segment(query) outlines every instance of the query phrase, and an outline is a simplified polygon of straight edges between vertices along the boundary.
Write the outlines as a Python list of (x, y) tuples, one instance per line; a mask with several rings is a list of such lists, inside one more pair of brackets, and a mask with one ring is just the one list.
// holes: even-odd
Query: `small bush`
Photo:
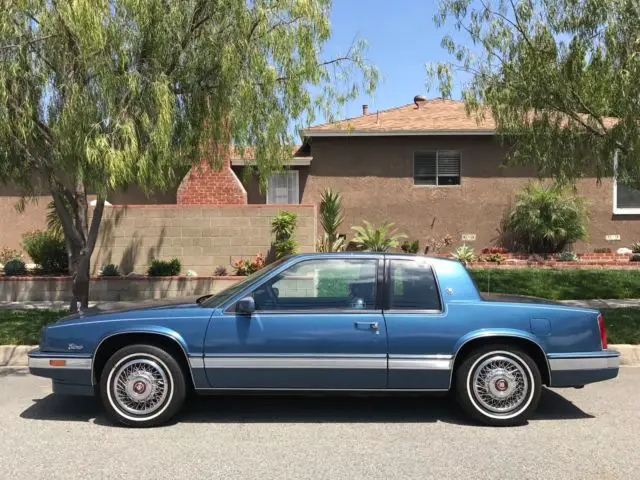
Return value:
[(611, 248), (607, 248), (601, 247), (603, 248), (595, 248), (593, 249), (593, 253), (602, 254), (610, 254), (612, 253), (612, 249)]
[(384, 222), (377, 228), (364, 219), (363, 226), (354, 226), (350, 228), (356, 233), (352, 241), (359, 250), (370, 252), (387, 252), (392, 248), (396, 248), (400, 245), (399, 239), (406, 237), (406, 235), (397, 233), (397, 229), (394, 227), (394, 223)]
[(640, 253), (640, 241), (635, 241), (637, 242), (633, 242), (631, 246), (632, 253)]
[(176, 276), (180, 274), (181, 268), (181, 262), (176, 258), (171, 259), (173, 260), (167, 261), (154, 259), (151, 264), (148, 270), (148, 276)]
[(486, 261), (489, 262), (497, 263), (499, 265), (505, 261), (506, 257), (500, 253), (496, 252), (494, 253), (489, 253), (485, 258)]
[(25, 275), (26, 273), (26, 265), (21, 259), (17, 259), (13, 259), (8, 261), (4, 266), (4, 272), (6, 276), (10, 276)]
[(456, 259), (465, 265), (474, 261), (478, 258), (476, 255), (473, 248), (465, 244), (459, 247), (452, 253), (452, 258)]
[(2, 247), (0, 250), (0, 264), (5, 264), (11, 260), (16, 259), (22, 259), (22, 254), (20, 251), (7, 247)]
[(227, 268), (223, 266), (217, 266), (214, 272), (214, 276), (226, 276), (228, 275)]
[(265, 261), (263, 255), (260, 253), (258, 253), (254, 260), (246, 259), (238, 259), (234, 261), (233, 266), (235, 270), (235, 274), (239, 276), (245, 276), (250, 275), (261, 269), (265, 266)]
[(100, 276), (105, 277), (117, 277), (121, 276), (118, 265), (112, 264), (107, 264), (101, 269)]
[(574, 252), (570, 251), (564, 251), (557, 255), (556, 260), (562, 262), (574, 262), (578, 261), (578, 257), (577, 256)]
[[(630, 261), (632, 262), (635, 262), (640, 261), (640, 254), (634, 254), (630, 257)], [(6, 271), (6, 267), (5, 265), (5, 269)]]
[(410, 241), (406, 240), (401, 244), (401, 250), (405, 253), (417, 254), (420, 248), (418, 239), (413, 241), (414, 242), (408, 242)]
[(507, 249), (503, 247), (496, 246), (492, 246), (490, 247), (486, 247), (481, 250), (481, 253), (486, 255), (487, 254), (499, 254), (503, 255), (509, 253), (508, 249)]
[(295, 232), (297, 221), (297, 215), (291, 212), (281, 211), (272, 221), (272, 232), (275, 238), (273, 244), (276, 259), (296, 253), (298, 250), (298, 245), (295, 239)]
[(48, 231), (34, 231), (23, 235), (22, 246), (32, 259), (34, 263), (38, 264), (42, 269), (44, 273), (53, 274), (68, 273), (68, 255), (66, 245), (64, 240)]

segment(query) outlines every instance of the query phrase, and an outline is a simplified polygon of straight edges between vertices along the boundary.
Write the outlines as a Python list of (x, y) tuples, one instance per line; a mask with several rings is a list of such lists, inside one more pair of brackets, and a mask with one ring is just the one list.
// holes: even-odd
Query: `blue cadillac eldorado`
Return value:
[(52, 378), (54, 394), (100, 395), (106, 410), (114, 420), (128, 426), (153, 426), (165, 422), (178, 413), (189, 390), (203, 394), (235, 391), (454, 392), (463, 409), (476, 420), (493, 425), (515, 425), (526, 421), (536, 409), (543, 384), (552, 387), (577, 387), (618, 376), (619, 352), (608, 350), (604, 322), (598, 311), (566, 306), (535, 298), (480, 294), (463, 265), (455, 261), (420, 256), (374, 253), (301, 254), (281, 259), (222, 292), (193, 302), (117, 311), (87, 311), (64, 318), (42, 329), (39, 348), (28, 355), (31, 374)]

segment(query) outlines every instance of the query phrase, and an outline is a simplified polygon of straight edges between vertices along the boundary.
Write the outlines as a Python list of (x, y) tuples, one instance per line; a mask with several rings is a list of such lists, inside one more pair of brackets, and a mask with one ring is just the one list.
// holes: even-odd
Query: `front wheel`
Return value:
[(178, 412), (184, 401), (186, 394), (186, 384), (184, 374), (178, 362), (168, 353), (160, 348), (150, 345), (131, 345), (118, 350), (107, 362), (102, 372), (100, 382), (100, 394), (107, 412), (112, 419), (124, 425), (132, 427), (149, 427), (159, 425), (166, 422)]
[(527, 353), (516, 347), (505, 345), (495, 345), (482, 347), (472, 352), (460, 365), (456, 371), (456, 396), (463, 409), (476, 420), (489, 425), (498, 426), (518, 425), (526, 422), (537, 407), (541, 392), (541, 376), (538, 366)]

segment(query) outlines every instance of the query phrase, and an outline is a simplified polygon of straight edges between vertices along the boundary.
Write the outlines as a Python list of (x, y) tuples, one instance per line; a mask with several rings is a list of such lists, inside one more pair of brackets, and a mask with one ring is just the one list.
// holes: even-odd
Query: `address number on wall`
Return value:
[(461, 240), (464, 241), (475, 241), (476, 239), (476, 234), (472, 233), (468, 233), (466, 234), (462, 234), (461, 236)]
[(620, 241), (621, 239), (621, 238), (620, 234), (609, 234), (611, 235), (606, 235), (605, 238), (608, 241)]

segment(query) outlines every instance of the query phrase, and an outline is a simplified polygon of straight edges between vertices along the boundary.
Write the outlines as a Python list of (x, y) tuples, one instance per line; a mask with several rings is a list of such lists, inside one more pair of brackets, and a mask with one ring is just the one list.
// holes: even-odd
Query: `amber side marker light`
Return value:
[(58, 359), (53, 359), (49, 360), (49, 365), (53, 367), (61, 367), (66, 365), (66, 360)]

